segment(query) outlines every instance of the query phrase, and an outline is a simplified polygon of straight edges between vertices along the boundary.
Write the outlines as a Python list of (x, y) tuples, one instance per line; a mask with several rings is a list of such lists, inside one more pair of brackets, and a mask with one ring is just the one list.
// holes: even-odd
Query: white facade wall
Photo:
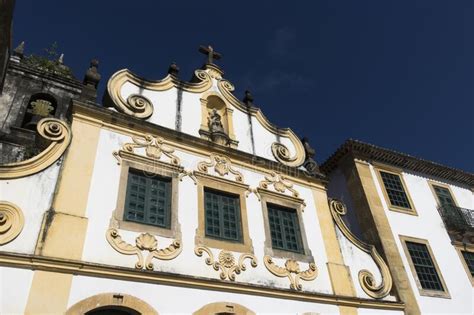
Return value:
[[(86, 212), (88, 220), (88, 226), (82, 259), (86, 261), (128, 267), (133, 267), (137, 260), (136, 256), (126, 256), (119, 253), (112, 248), (105, 238), (106, 232), (110, 225), (111, 218), (116, 207), (121, 167), (111, 153), (117, 150), (125, 143), (129, 142), (131, 138), (106, 130), (101, 131)], [(181, 227), (183, 250), (181, 254), (173, 260), (167, 261), (154, 260), (156, 270), (199, 277), (219, 279), (219, 273), (204, 263), (205, 256), (199, 257), (194, 254), (195, 238), (198, 221), (198, 204), (197, 187), (189, 177), (185, 177), (179, 184), (179, 201), (178, 220)], [(253, 243), (254, 253), (259, 262), (257, 268), (252, 268), (247, 261), (247, 270), (236, 276), (236, 281), (262, 285), (269, 285), (282, 288), (289, 288), (289, 280), (285, 278), (279, 278), (271, 274), (263, 264), (265, 234), (263, 218), (262, 206), (255, 194), (250, 194), (246, 200), (248, 217), (249, 233)], [(318, 277), (313, 281), (309, 282), (301, 281), (304, 290), (314, 292), (331, 294), (332, 290), (326, 265), (327, 259), (324, 247), (324, 243), (311, 190), (309, 187), (293, 186), (300, 194), (300, 198), (304, 199), (307, 205), (303, 213), (307, 240), (319, 271)], [(205, 156), (199, 156), (178, 150), (175, 153), (181, 160), (181, 164), (188, 170), (196, 169), (198, 162), (210, 159)], [(260, 181), (264, 179), (264, 174), (251, 170), (233, 166), (244, 175), (244, 182), (252, 187), (257, 187)], [(123, 230), (119, 230), (123, 239), (132, 244), (140, 233)], [(160, 249), (167, 246), (174, 240), (158, 236)], [(283, 267), (285, 260), (274, 258), (276, 263)], [(301, 269), (304, 270), (309, 266), (301, 261)], [(213, 252), (216, 258), (220, 250), (214, 248)], [(234, 253), (237, 258), (241, 253)], [(210, 167), (209, 172), (214, 172)]]
[[(415, 174), (403, 172), (402, 175), (417, 212), (417, 216), (409, 215), (389, 210), (387, 203), (383, 196), (381, 184), (377, 179), (375, 170), (371, 165), (371, 170), (377, 190), (387, 216), (412, 287), (417, 298), (421, 312), (425, 314), (441, 313), (448, 314), (473, 314), (474, 291), (469, 278), (444, 226), (443, 220), (438, 212), (436, 198), (429, 186), (428, 178)], [(413, 237), (428, 240), (434, 256), (451, 297), (450, 299), (424, 296), (420, 295), (399, 237), (400, 235)], [(443, 181), (444, 185), (449, 185), (460, 207), (474, 209), (474, 200), (472, 191)]]
[(0, 247), (1, 250), (25, 254), (32, 254), (34, 253), (38, 237), (45, 212), (51, 208), (52, 199), (54, 194), (61, 164), (61, 159), (39, 173), (21, 178), (4, 180), (0, 180), (0, 200), (4, 200), (12, 203), (18, 206), (22, 211), (24, 218), (24, 227), (20, 234), (12, 241)]

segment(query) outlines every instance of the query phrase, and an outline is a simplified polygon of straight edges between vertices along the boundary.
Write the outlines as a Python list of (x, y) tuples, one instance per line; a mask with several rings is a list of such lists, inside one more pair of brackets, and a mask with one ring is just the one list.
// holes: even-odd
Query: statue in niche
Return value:
[(216, 109), (214, 108), (209, 114), (208, 121), (209, 131), (212, 133), (225, 133), (224, 129), (222, 124), (221, 117), (218, 113)]

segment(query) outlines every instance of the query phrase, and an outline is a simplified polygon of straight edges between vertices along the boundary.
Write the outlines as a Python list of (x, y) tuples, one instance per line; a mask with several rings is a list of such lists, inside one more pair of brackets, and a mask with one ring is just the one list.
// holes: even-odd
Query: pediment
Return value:
[(113, 74), (108, 82), (104, 105), (131, 116), (168, 128), (212, 141), (219, 145), (225, 145), (248, 153), (295, 167), (302, 165), (305, 160), (305, 152), (302, 142), (290, 128), (279, 128), (270, 122), (259, 108), (246, 104), (235, 97), (233, 93), (234, 85), (223, 77), (223, 71), (217, 66), (213, 64), (207, 64), (201, 69), (195, 71), (192, 80), (188, 81), (181, 80), (173, 74), (169, 74), (161, 80), (148, 80), (136, 75), (127, 69), (120, 70)]

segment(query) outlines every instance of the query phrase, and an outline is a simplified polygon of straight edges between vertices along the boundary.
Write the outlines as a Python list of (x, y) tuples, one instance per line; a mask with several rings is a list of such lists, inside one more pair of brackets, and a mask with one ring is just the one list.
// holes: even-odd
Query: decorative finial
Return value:
[(90, 66), (85, 75), (83, 81), (83, 87), (81, 95), (81, 99), (91, 100), (95, 102), (97, 97), (97, 89), (101, 76), (98, 70), (99, 61), (96, 59), (91, 59)]
[(169, 74), (177, 77), (179, 73), (180, 69), (177, 65), (176, 62), (172, 62), (170, 66), (169, 65), (168, 74)]
[(216, 52), (212, 47), (213, 46), (208, 45), (207, 47), (201, 45), (199, 48), (199, 52), (203, 53), (203, 54), (207, 55), (207, 63), (209, 64), (213, 64), (213, 61), (215, 60), (219, 60), (223, 57), (222, 56), (221, 54)]
[(245, 93), (243, 100), (244, 103), (248, 106), (252, 106), (253, 104), (253, 100), (254, 100), (253, 96), (249, 90), (246, 90)]
[(306, 159), (303, 165), (310, 176), (314, 176), (319, 173), (319, 167), (317, 163), (313, 158), (315, 155), (315, 151), (311, 146), (307, 137), (303, 137), (302, 140), (303, 146), (305, 150)]
[(58, 59), (58, 63), (60, 64), (64, 64), (64, 53), (61, 53), (60, 57)]
[(14, 55), (20, 58), (23, 58), (24, 54), (25, 41), (22, 41), (14, 50)]

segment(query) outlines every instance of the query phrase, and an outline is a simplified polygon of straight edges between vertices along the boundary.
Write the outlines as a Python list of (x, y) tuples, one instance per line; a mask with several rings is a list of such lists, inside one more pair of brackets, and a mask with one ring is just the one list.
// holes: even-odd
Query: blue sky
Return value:
[(200, 44), (211, 44), (224, 58), (218, 62), (226, 73), (225, 77), (235, 84), (237, 97), (242, 98), (244, 89), (251, 90), (257, 106), (261, 107), (267, 117), (281, 127), (290, 127), (301, 136), (309, 136), (319, 162), (324, 161), (346, 138), (354, 138), (474, 173), (474, 1), (407, 0), (388, 1), (339, 1), (335, 0), (305, 1), (221, 1), (27, 1), (17, 0), (14, 19), (13, 45), (26, 40), (26, 53), (38, 52), (56, 42), (65, 54), (65, 63), (71, 67), (77, 77), (81, 80), (91, 58), (100, 59), (101, 95), (111, 74), (125, 67), (150, 80), (164, 77), (170, 63), (174, 61), (179, 65), (181, 79), (189, 79), (194, 69), (201, 66), (205, 57), (196, 50)]

